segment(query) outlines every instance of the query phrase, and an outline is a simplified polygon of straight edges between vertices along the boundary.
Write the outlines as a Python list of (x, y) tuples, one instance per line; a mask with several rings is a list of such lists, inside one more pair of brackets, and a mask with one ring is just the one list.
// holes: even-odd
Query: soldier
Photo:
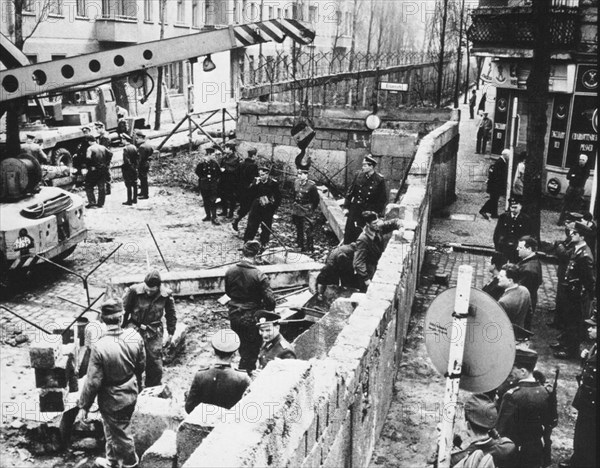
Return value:
[(513, 264), (507, 263), (501, 267), (498, 277), (498, 285), (504, 289), (504, 293), (497, 302), (502, 306), (511, 322), (523, 328), (526, 318), (531, 312), (531, 300), (529, 291), (523, 286), (518, 283), (519, 275), (519, 269)]
[(139, 158), (138, 175), (140, 182), (140, 190), (138, 194), (140, 200), (149, 199), (148, 181), (148, 177), (151, 159), (154, 152), (154, 149), (148, 140), (146, 134), (138, 131), (136, 135), (137, 137), (137, 141)]
[(255, 157), (257, 153), (256, 148), (250, 148), (248, 151), (247, 156), (240, 164), (239, 194), (240, 206), (237, 216), (231, 225), (233, 230), (237, 232), (239, 223), (249, 212), (252, 200), (250, 188), (252, 184), (258, 176), (258, 165), (256, 164)]
[(40, 144), (37, 143), (35, 135), (31, 134), (26, 134), (26, 143), (21, 145), (21, 154), (25, 153), (33, 157), (41, 164), (49, 164), (49, 160), (47, 156), (43, 150)]
[(147, 360), (145, 383), (146, 387), (161, 385), (162, 379), (163, 326), (162, 319), (165, 315), (168, 336), (166, 342), (167, 347), (171, 342), (177, 322), (173, 298), (170, 290), (162, 284), (160, 273), (155, 270), (147, 274), (143, 283), (134, 284), (127, 289), (124, 295), (123, 301), (126, 318), (125, 322), (130, 327), (134, 327), (141, 335), (144, 341)]
[(225, 275), (225, 292), (230, 299), (228, 304), (231, 329), (240, 336), (240, 358), (239, 368), (245, 370), (250, 373), (256, 369), (256, 363), (261, 343), (261, 339), (256, 326), (256, 312), (261, 309), (274, 310), (276, 302), (268, 279), (263, 272), (255, 268), (256, 256), (262, 247), (258, 241), (247, 241), (242, 249), (243, 257), (241, 261), (228, 269)]
[(465, 418), (469, 435), (472, 436), (472, 442), (463, 450), (452, 453), (451, 458), (450, 466), (454, 466), (461, 460), (467, 457), (476, 450), (480, 450), (485, 454), (491, 454), (496, 468), (504, 468), (514, 466), (514, 460), (516, 453), (516, 446), (508, 437), (499, 437), (494, 428), (496, 424), (498, 414), (495, 404), (484, 394), (472, 394), (464, 403)]
[(87, 138), (91, 133), (91, 129), (87, 126), (83, 126), (81, 130), (83, 137), (81, 141), (77, 147), (73, 155), (73, 166), (75, 169), (75, 183), (77, 187), (81, 187), (84, 183), (84, 178), (82, 170), (85, 166), (85, 162), (87, 153), (90, 143)]
[[(319, 204), (319, 194), (316, 185), (313, 181), (308, 179), (308, 166), (301, 166), (297, 168), (297, 178), (294, 183), (294, 200), (292, 206), (292, 220), (296, 229), (296, 242), (301, 251), (312, 252), (314, 245), (315, 211)], [(304, 234), (306, 234), (306, 242), (304, 242)]]
[(508, 149), (504, 149), (501, 154), (501, 155), (491, 166), (488, 171), (487, 188), (487, 193), (491, 196), (482, 207), (479, 212), (487, 221), (489, 218), (488, 214), (489, 212), (492, 218), (498, 218), (498, 204), (499, 200), (506, 192), (508, 168), (508, 161), (511, 156), (511, 151)]
[(123, 150), (123, 162), (121, 168), (123, 180), (126, 187), (127, 195), (127, 201), (122, 203), (124, 205), (129, 205), (136, 204), (138, 195), (137, 188), (138, 168), (139, 160), (137, 148), (132, 144), (127, 144)]
[[(487, 144), (490, 138), (492, 129), (492, 121), (488, 117), (488, 113), (483, 111), (482, 117), (478, 125), (476, 144), (476, 154), (485, 154), (487, 151)], [(482, 102), (486, 97), (485, 92), (482, 98)], [(481, 103), (480, 106), (481, 109)]]
[(111, 140), (102, 122), (97, 122), (94, 124), (98, 133), (97, 140), (99, 144), (103, 146), (108, 150), (108, 154), (106, 176), (106, 194), (109, 195), (111, 194), (111, 180), (110, 165), (112, 161), (113, 154), (110, 150), (111, 144)]
[(362, 216), (363, 211), (372, 211), (379, 215), (383, 214), (387, 201), (387, 191), (385, 181), (382, 175), (375, 172), (376, 160), (368, 154), (363, 160), (361, 172), (356, 176), (343, 205), (344, 213), (347, 217), (344, 234), (344, 244), (348, 244), (355, 241), (361, 233), (364, 223)]
[(250, 198), (252, 199), (247, 226), (244, 235), (244, 242), (253, 240), (260, 226), (261, 229), (260, 242), (264, 250), (270, 238), (273, 215), (278, 208), (281, 202), (281, 195), (278, 183), (275, 179), (269, 176), (270, 168), (264, 165), (258, 167), (259, 176), (250, 187)]
[(239, 181), (239, 177), (240, 159), (236, 152), (236, 142), (230, 141), (225, 144), (226, 151), (220, 161), (221, 170), (220, 187), (220, 196), (222, 200), (222, 210), (220, 214), (229, 218), (233, 218), (236, 205), (237, 205)]
[(92, 346), (86, 380), (78, 401), (79, 412), (76, 421), (85, 423), (88, 418), (88, 412), (97, 395), (99, 409), (102, 417), (106, 442), (106, 458), (98, 457), (94, 465), (107, 468), (121, 466), (125, 468), (132, 468), (138, 466), (138, 458), (135, 451), (134, 440), (127, 432), (141, 386), (141, 378), (145, 365), (144, 345), (141, 336), (133, 329), (122, 329), (123, 317), (123, 309), (121, 301), (110, 299), (101, 306), (101, 319), (107, 326), (105, 334)]
[(553, 356), (562, 359), (572, 358), (579, 355), (579, 346), (582, 340), (584, 320), (588, 317), (589, 306), (595, 294), (595, 279), (594, 260), (590, 249), (583, 237), (589, 233), (587, 226), (580, 222), (576, 222), (570, 233), (573, 245), (573, 252), (565, 273), (566, 293), (566, 310), (565, 314), (567, 323), (564, 333), (559, 341), (549, 346), (557, 350)]
[(543, 462), (544, 454), (543, 436), (548, 427), (552, 424), (552, 419), (556, 409), (552, 407), (550, 391), (534, 378), (533, 374), (537, 360), (537, 352), (524, 348), (517, 348), (515, 359), (509, 378), (517, 383), (513, 387), (506, 391), (501, 401), (496, 428), (500, 435), (513, 441), (518, 450), (516, 463), (513, 465), (522, 468), (540, 468)]
[(498, 285), (498, 276), (501, 269), (503, 265), (507, 263), (506, 259), (501, 253), (496, 253), (491, 257), (490, 266), (488, 270), (492, 275), (492, 279), (481, 289), (485, 292), (498, 301), (504, 293), (504, 288)]
[(353, 262), (357, 244), (354, 242), (346, 245), (340, 245), (334, 248), (329, 254), (324, 265), (316, 279), (318, 298), (323, 301), (323, 296), (327, 285), (332, 285), (359, 289), (360, 283), (354, 272)]
[(353, 261), (353, 266), (359, 282), (359, 289), (364, 292), (367, 288), (374, 275), (379, 260), (384, 250), (384, 241), (381, 235), (391, 231), (397, 229), (401, 226), (401, 221), (397, 219), (385, 221), (379, 219), (377, 213), (370, 211), (365, 211), (363, 214), (364, 229), (356, 241), (357, 246)]
[[(578, 411), (575, 427), (573, 453), (568, 463), (559, 463), (559, 468), (592, 468), (598, 466), (596, 457), (597, 451), (597, 428), (596, 413), (597, 407), (596, 403), (597, 397), (597, 345), (595, 342), (590, 349), (582, 351), (582, 372), (577, 378), (579, 388), (571, 405)], [(589, 326), (588, 331), (589, 339), (597, 341), (597, 316), (594, 315), (584, 322)]]
[(280, 316), (273, 312), (262, 310), (257, 313), (257, 326), (262, 339), (262, 345), (259, 352), (259, 370), (264, 369), (268, 362), (278, 359), (297, 359), (293, 347), (280, 333)]
[[(106, 188), (106, 180), (107, 166), (109, 158), (108, 151), (105, 147), (98, 144), (94, 136), (88, 134), (87, 139), (89, 146), (86, 153), (86, 162), (87, 172), (85, 178), (85, 188), (88, 201), (86, 208), (102, 208), (105, 202)], [(98, 188), (98, 196), (97, 203), (94, 191), (95, 186)]]
[(533, 228), (531, 219), (522, 212), (522, 201), (520, 197), (511, 197), (509, 200), (509, 212), (506, 212), (499, 216), (497, 224), (494, 232), (493, 239), (496, 251), (501, 252), (510, 262), (515, 263), (518, 259), (516, 248), (518, 243), (518, 239), (526, 235), (533, 235)]
[(205, 151), (205, 157), (200, 161), (196, 167), (195, 172), (199, 179), (199, 187), (202, 198), (206, 216), (203, 219), (203, 221), (210, 221), (216, 225), (220, 224), (217, 218), (216, 209), (216, 201), (217, 197), (219, 180), (221, 176), (221, 170), (215, 158), (215, 147), (208, 147)]
[(541, 263), (537, 254), (537, 242), (532, 236), (524, 236), (519, 239), (517, 247), (517, 252), (520, 260), (516, 265), (519, 271), (519, 283), (527, 288), (530, 294), (531, 302), (531, 314), (526, 316), (525, 321), (525, 328), (531, 329), (533, 315), (536, 309), (538, 296), (537, 291), (542, 283), (542, 272)]
[(210, 404), (230, 409), (240, 400), (250, 383), (250, 379), (247, 373), (233, 368), (232, 361), (240, 345), (240, 338), (232, 329), (221, 329), (211, 337), (211, 343), (215, 356), (215, 361), (211, 366), (199, 370), (196, 374), (186, 398), (185, 411), (190, 414), (200, 403)]
[(572, 211), (579, 212), (582, 210), (584, 190), (586, 182), (590, 175), (590, 168), (587, 166), (588, 158), (587, 154), (580, 154), (579, 157), (578, 164), (570, 168), (567, 177), (569, 184), (565, 193), (562, 210), (557, 224), (562, 225), (565, 219), (567, 213)]

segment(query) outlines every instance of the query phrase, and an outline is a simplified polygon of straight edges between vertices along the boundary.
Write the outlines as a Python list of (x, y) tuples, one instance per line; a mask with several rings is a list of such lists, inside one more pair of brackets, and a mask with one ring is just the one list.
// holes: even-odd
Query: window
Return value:
[(102, 0), (102, 18), (129, 19), (133, 19), (137, 18), (137, 9), (136, 0)]
[(87, 16), (86, 9), (86, 0), (76, 0), (76, 16), (83, 17)]
[(342, 22), (342, 14), (340, 10), (336, 11), (336, 25), (341, 26)]
[(48, 10), (49, 14), (61, 16), (63, 15), (63, 1), (61, 0), (49, 0), (49, 6)]
[(199, 0), (192, 0), (191, 10), (192, 18), (192, 26), (195, 27), (200, 27), (199, 14), (200, 9), (199, 8)]
[(315, 6), (310, 6), (309, 9), (309, 22), (312, 23), (316, 23), (317, 21), (317, 7)]
[(185, 22), (185, 16), (184, 5), (183, 0), (177, 0), (177, 23), (181, 23), (180, 24)]
[(35, 0), (25, 0), (23, 3), (23, 12), (34, 12), (35, 4)]
[(26, 56), (30, 63), (31, 64), (36, 64), (37, 62), (37, 55), (31, 55), (27, 54)]
[(214, 11), (214, 6), (212, 2), (208, 0), (205, 3), (205, 9), (204, 20), (206, 25), (213, 25), (215, 24)]
[(177, 94), (183, 93), (183, 62), (177, 62), (168, 65), (164, 67), (164, 79), (167, 86), (170, 92)]
[(268, 9), (268, 19), (273, 19), (274, 17), (274, 8), (271, 6), (269, 6)]
[(282, 18), (282, 10), (281, 8), (277, 8), (277, 18), (280, 19)]
[(260, 19), (258, 13), (257, 5), (255, 3), (251, 3), (250, 12), (250, 17), (248, 18), (248, 22), (252, 22), (259, 21)]
[(149, 22), (153, 21), (153, 0), (144, 0), (144, 21)]

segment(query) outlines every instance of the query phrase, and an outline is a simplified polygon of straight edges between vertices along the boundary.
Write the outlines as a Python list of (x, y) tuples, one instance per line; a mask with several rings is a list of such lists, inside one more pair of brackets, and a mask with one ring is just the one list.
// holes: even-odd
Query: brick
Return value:
[(55, 335), (41, 335), (37, 335), (36, 340), (31, 345), (29, 351), (31, 367), (42, 369), (50, 369), (54, 367), (61, 354), (62, 341), (60, 337)]
[(65, 410), (65, 405), (68, 393), (65, 389), (41, 389), (39, 396), (39, 404), (41, 412), (61, 412)]
[(70, 382), (78, 380), (73, 378), (75, 374), (74, 361), (73, 355), (61, 355), (55, 365), (52, 369), (34, 368), (35, 376), (36, 388), (66, 388), (71, 383), (71, 385), (78, 385)]

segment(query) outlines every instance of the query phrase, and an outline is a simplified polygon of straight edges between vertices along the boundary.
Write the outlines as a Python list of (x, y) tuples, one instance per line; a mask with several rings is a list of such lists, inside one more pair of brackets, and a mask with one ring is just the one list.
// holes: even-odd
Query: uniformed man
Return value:
[(572, 212), (567, 214), (565, 221), (565, 239), (559, 242), (555, 242), (555, 255), (557, 258), (557, 284), (554, 313), (554, 319), (546, 325), (560, 329), (564, 329), (566, 322), (565, 314), (567, 307), (565, 302), (567, 286), (566, 279), (566, 270), (574, 248), (570, 234), (571, 231), (574, 227), (576, 221), (580, 221), (583, 217), (581, 214)]
[(570, 168), (567, 177), (569, 184), (565, 193), (562, 210), (558, 221), (558, 225), (562, 225), (566, 217), (567, 213), (572, 211), (579, 212), (582, 210), (584, 190), (586, 182), (590, 175), (590, 169), (587, 164), (588, 160), (588, 156), (585, 154), (579, 154), (578, 164)]
[(262, 345), (259, 354), (259, 370), (264, 369), (267, 364), (275, 359), (297, 359), (293, 347), (280, 333), (280, 316), (273, 312), (262, 310), (257, 313), (257, 327), (262, 338)]
[[(107, 165), (110, 158), (108, 149), (97, 143), (94, 136), (88, 134), (87, 139), (89, 145), (86, 154), (86, 162), (87, 172), (85, 178), (85, 189), (88, 201), (86, 208), (102, 208), (105, 202), (106, 190), (106, 183)], [(98, 195), (97, 202), (94, 191), (96, 186), (98, 190)]]
[(516, 263), (518, 259), (516, 248), (518, 243), (518, 239), (526, 235), (533, 235), (533, 227), (531, 219), (522, 212), (522, 198), (516, 196), (509, 199), (509, 212), (506, 212), (499, 216), (493, 237), (495, 250), (504, 254), (510, 263)]
[(505, 468), (514, 466), (514, 459), (517, 451), (514, 443), (508, 437), (499, 437), (496, 431), (493, 430), (496, 424), (498, 414), (494, 403), (486, 394), (472, 394), (464, 403), (465, 418), (468, 432), (471, 437), (472, 441), (466, 448), (452, 453), (451, 458), (450, 466), (454, 466), (461, 460), (467, 457), (476, 450), (480, 450), (485, 454), (491, 454), (496, 468)]
[(530, 294), (531, 302), (531, 314), (527, 315), (525, 319), (525, 328), (531, 329), (532, 319), (536, 309), (538, 296), (537, 292), (542, 283), (542, 272), (541, 263), (537, 254), (538, 243), (532, 236), (524, 236), (519, 239), (517, 247), (517, 253), (520, 260), (516, 265), (519, 271), (519, 283), (523, 286), (527, 288)]
[(238, 199), (240, 159), (236, 151), (236, 143), (233, 141), (228, 141), (225, 145), (225, 152), (219, 163), (221, 167), (221, 174), (219, 191), (222, 202), (221, 206), (222, 210), (220, 214), (229, 218), (233, 218)]
[(269, 280), (264, 273), (255, 267), (256, 257), (262, 247), (258, 241), (247, 241), (242, 248), (243, 257), (240, 262), (228, 269), (225, 275), (225, 292), (230, 299), (228, 304), (231, 329), (240, 336), (240, 358), (239, 368), (245, 370), (249, 373), (256, 369), (256, 363), (261, 343), (261, 339), (256, 326), (256, 312), (261, 309), (274, 310), (276, 302)]
[(495, 252), (492, 256), (490, 262), (490, 266), (487, 270), (492, 274), (492, 278), (481, 290), (487, 293), (497, 301), (499, 300), (504, 293), (504, 288), (498, 285), (498, 276), (501, 269), (503, 265), (507, 263), (506, 257), (500, 253)]
[(531, 300), (529, 291), (518, 282), (520, 277), (518, 268), (513, 264), (507, 263), (501, 267), (498, 277), (498, 285), (504, 289), (504, 292), (498, 301), (506, 313), (511, 323), (527, 328), (524, 324), (527, 316), (531, 314)]
[(83, 136), (73, 155), (73, 166), (76, 170), (75, 175), (75, 182), (77, 187), (84, 185), (84, 176), (82, 171), (85, 166), (87, 151), (89, 147), (90, 143), (87, 138), (91, 133), (91, 129), (87, 126), (83, 126), (81, 129)]
[(210, 404), (225, 408), (230, 409), (240, 400), (250, 383), (250, 379), (246, 371), (235, 369), (232, 365), (232, 361), (240, 345), (240, 338), (232, 329), (223, 329), (216, 332), (211, 338), (211, 343), (215, 356), (215, 362), (210, 366), (199, 370), (196, 374), (186, 398), (185, 411), (190, 414), (200, 403)]
[(215, 147), (209, 147), (205, 149), (205, 155), (201, 160), (196, 167), (195, 172), (199, 179), (199, 187), (202, 198), (206, 216), (203, 219), (203, 221), (210, 221), (216, 225), (220, 224), (217, 218), (216, 207), (216, 202), (218, 194), (218, 186), (221, 175), (220, 167), (215, 158)]
[(584, 326), (584, 321), (589, 315), (589, 306), (595, 294), (595, 277), (594, 260), (590, 249), (584, 239), (589, 230), (586, 225), (577, 221), (570, 233), (573, 245), (573, 253), (569, 261), (565, 275), (566, 291), (566, 326), (565, 331), (558, 343), (553, 343), (551, 347), (558, 350), (553, 355), (562, 360), (579, 356), (579, 347), (583, 338)]
[(278, 183), (275, 179), (269, 176), (270, 168), (264, 164), (258, 167), (259, 176), (250, 187), (250, 198), (252, 199), (247, 226), (244, 235), (244, 242), (253, 240), (259, 228), (261, 229), (260, 240), (263, 249), (265, 248), (270, 238), (273, 217), (281, 202), (281, 195)]
[(360, 282), (355, 273), (353, 263), (355, 251), (357, 246), (356, 242), (345, 245), (343, 244), (334, 248), (328, 255), (324, 265), (316, 279), (318, 298), (322, 300), (327, 285), (332, 285), (359, 289)]
[(344, 213), (347, 217), (344, 235), (344, 244), (348, 244), (355, 241), (361, 233), (364, 226), (364, 221), (361, 214), (365, 211), (372, 211), (379, 215), (383, 214), (387, 201), (387, 191), (385, 181), (382, 175), (375, 172), (376, 160), (368, 154), (363, 160), (361, 172), (357, 175), (346, 197), (343, 205)]
[(101, 306), (101, 319), (107, 326), (105, 333), (91, 348), (87, 377), (78, 401), (79, 412), (76, 421), (85, 423), (88, 418), (88, 412), (97, 395), (99, 409), (102, 417), (106, 442), (106, 458), (101, 457), (96, 459), (95, 466), (132, 468), (139, 465), (132, 436), (127, 432), (141, 386), (141, 378), (145, 365), (144, 342), (135, 329), (122, 329), (123, 317), (123, 308), (120, 300), (110, 299)]
[[(597, 467), (597, 412), (597, 344), (595, 343), (590, 349), (582, 351), (582, 373), (577, 377), (579, 388), (571, 405), (578, 411), (574, 434), (573, 453), (569, 462), (559, 464), (559, 468), (590, 468)], [(584, 322), (588, 325), (588, 337), (595, 342), (597, 339), (597, 314)]]
[(353, 266), (359, 282), (359, 289), (364, 292), (367, 288), (376, 271), (378, 261), (380, 259), (385, 247), (382, 235), (397, 229), (401, 226), (401, 221), (396, 219), (385, 221), (379, 219), (377, 213), (370, 211), (365, 211), (363, 214), (364, 229), (356, 241), (356, 250), (353, 261)]
[(247, 157), (240, 164), (239, 196), (240, 206), (237, 215), (232, 224), (232, 229), (237, 232), (239, 223), (248, 213), (250, 209), (252, 200), (250, 187), (258, 176), (258, 166), (255, 159), (257, 152), (256, 148), (250, 148), (247, 153)]
[(111, 144), (111, 140), (108, 133), (105, 128), (104, 124), (101, 122), (97, 122), (94, 124), (98, 133), (97, 138), (98, 143), (108, 149), (108, 154), (106, 174), (106, 194), (109, 195), (111, 194), (111, 180), (110, 165), (112, 161), (113, 154), (110, 150)]
[(139, 160), (138, 175), (140, 182), (140, 190), (138, 194), (140, 200), (149, 199), (148, 178), (151, 158), (154, 152), (154, 148), (147, 139), (147, 135), (143, 132), (138, 131), (136, 134), (136, 143), (138, 147)]
[(539, 468), (543, 465), (544, 451), (543, 437), (548, 426), (552, 424), (552, 418), (555, 411), (551, 403), (550, 391), (534, 378), (533, 374), (537, 360), (537, 352), (526, 348), (517, 348), (514, 362), (509, 379), (517, 383), (506, 392), (501, 400), (496, 429), (501, 436), (507, 437), (515, 443), (518, 451), (515, 466), (522, 468)]
[(21, 153), (27, 154), (33, 157), (41, 164), (49, 164), (49, 159), (43, 150), (40, 144), (36, 143), (36, 136), (32, 134), (26, 134), (26, 143), (23, 143), (20, 148)]
[(137, 200), (138, 194), (137, 187), (138, 171), (139, 157), (137, 148), (133, 144), (129, 143), (123, 148), (123, 161), (121, 168), (123, 180), (126, 187), (127, 195), (127, 201), (122, 204), (127, 205), (137, 204)]
[(308, 165), (297, 167), (297, 178), (294, 182), (294, 200), (292, 206), (292, 220), (296, 229), (296, 243), (301, 251), (312, 252), (314, 247), (314, 231), (316, 218), (315, 213), (318, 206), (320, 198), (316, 185), (312, 180), (308, 179)]
[(163, 345), (163, 316), (165, 317), (168, 336), (165, 344), (170, 345), (175, 330), (177, 321), (173, 298), (170, 289), (163, 285), (159, 271), (153, 270), (146, 275), (143, 283), (134, 284), (127, 289), (124, 295), (123, 302), (126, 315), (126, 324), (130, 327), (134, 327), (141, 335), (144, 340), (147, 361), (145, 383), (146, 387), (161, 385), (163, 371), (162, 367)]
[(481, 208), (479, 212), (487, 221), (489, 219), (488, 212), (492, 218), (498, 218), (498, 204), (500, 197), (504, 196), (506, 192), (508, 168), (508, 162), (511, 157), (512, 153), (510, 149), (504, 149), (499, 157), (490, 167), (488, 171), (487, 190), (486, 190), (490, 197)]

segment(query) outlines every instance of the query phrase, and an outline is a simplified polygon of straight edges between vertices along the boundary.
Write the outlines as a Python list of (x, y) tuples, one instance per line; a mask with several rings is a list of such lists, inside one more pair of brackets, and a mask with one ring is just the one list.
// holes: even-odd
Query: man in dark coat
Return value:
[[(86, 162), (87, 172), (85, 178), (85, 189), (88, 201), (86, 208), (102, 208), (105, 202), (106, 190), (106, 180), (107, 166), (109, 158), (108, 149), (97, 143), (94, 136), (88, 134), (87, 139), (89, 145), (86, 154)], [(94, 190), (97, 186), (98, 192), (98, 198), (96, 202)]]
[[(487, 112), (483, 112), (481, 120), (478, 125), (476, 147), (476, 154), (485, 154), (488, 141), (490, 140), (492, 128), (492, 122), (489, 118)], [(484, 98), (482, 96), (482, 101)]]
[(259, 228), (261, 229), (260, 238), (261, 248), (265, 248), (270, 238), (273, 217), (281, 202), (281, 195), (278, 182), (273, 178), (269, 176), (270, 168), (265, 165), (263, 165), (258, 168), (259, 178), (250, 186), (250, 197), (252, 200), (248, 221), (244, 235), (244, 241), (253, 240)]
[(487, 193), (491, 196), (482, 207), (479, 212), (485, 219), (489, 219), (488, 212), (492, 218), (498, 218), (498, 204), (500, 197), (505, 195), (507, 186), (508, 160), (510, 158), (511, 154), (510, 150), (506, 149), (502, 151), (501, 156), (493, 163), (488, 172), (487, 187)]
[(236, 146), (235, 142), (231, 141), (225, 144), (226, 151), (220, 161), (221, 170), (220, 187), (219, 191), (222, 202), (222, 210), (220, 214), (229, 218), (233, 218), (238, 198), (240, 167), (240, 159), (236, 151)]
[(262, 247), (258, 241), (247, 241), (242, 250), (243, 260), (228, 269), (225, 275), (225, 292), (230, 299), (228, 304), (231, 329), (240, 336), (240, 358), (239, 368), (245, 370), (250, 373), (256, 369), (256, 363), (261, 343), (261, 339), (256, 326), (256, 312), (263, 309), (274, 310), (276, 302), (269, 280), (264, 273), (255, 266), (256, 256)]
[(317, 293), (322, 300), (327, 285), (332, 285), (358, 289), (360, 286), (360, 282), (354, 272), (353, 260), (357, 245), (355, 241), (354, 243), (336, 246), (328, 255), (324, 265), (316, 279), (317, 287)]
[(581, 222), (576, 222), (574, 227), (571, 231), (573, 250), (565, 275), (566, 291), (566, 326), (565, 331), (558, 343), (554, 343), (550, 346), (557, 350), (553, 355), (563, 360), (579, 356), (579, 347), (583, 338), (584, 328), (584, 321), (589, 315), (590, 304), (595, 295), (595, 269), (593, 256), (589, 247), (583, 238), (589, 232), (589, 228)]
[(255, 160), (257, 152), (256, 148), (251, 148), (248, 150), (247, 157), (240, 163), (239, 178), (239, 194), (240, 206), (237, 215), (232, 224), (232, 229), (237, 232), (239, 223), (248, 213), (250, 209), (252, 200), (250, 187), (258, 176), (258, 166)]
[(382, 234), (390, 232), (400, 227), (401, 221), (397, 219), (386, 221), (380, 220), (377, 214), (371, 211), (367, 211), (362, 214), (365, 226), (362, 232), (356, 242), (356, 250), (353, 261), (353, 265), (359, 282), (359, 288), (364, 292), (367, 288), (376, 271), (377, 264), (385, 248), (384, 241)]
[(94, 124), (98, 133), (97, 139), (98, 143), (108, 149), (108, 156), (106, 174), (106, 194), (109, 195), (111, 194), (111, 182), (112, 178), (111, 176), (110, 167), (112, 160), (113, 154), (110, 150), (111, 146), (111, 140), (108, 133), (105, 128), (103, 122), (97, 122)]
[(144, 282), (132, 285), (126, 291), (123, 298), (124, 309), (126, 314), (125, 323), (138, 331), (144, 340), (147, 361), (146, 366), (145, 387), (161, 385), (163, 372), (162, 366), (163, 346), (163, 336), (164, 332), (162, 318), (165, 317), (168, 336), (165, 345), (170, 345), (175, 330), (177, 319), (171, 290), (162, 284), (160, 273), (154, 269), (146, 275)]
[(532, 319), (536, 309), (538, 296), (537, 292), (542, 283), (542, 269), (540, 260), (537, 254), (538, 243), (532, 236), (524, 236), (519, 239), (517, 247), (517, 252), (520, 259), (517, 265), (519, 272), (519, 283), (528, 289), (531, 299), (531, 314), (525, 318), (525, 328), (531, 330)]
[(472, 93), (469, 99), (469, 105), (470, 119), (474, 119), (474, 112), (476, 104), (476, 90), (472, 90)]
[(583, 207), (583, 196), (586, 182), (590, 175), (590, 169), (587, 164), (588, 160), (588, 156), (585, 154), (580, 154), (578, 164), (570, 168), (567, 177), (569, 184), (565, 193), (562, 210), (557, 224), (562, 225), (568, 212), (581, 212)]
[(84, 185), (84, 176), (82, 170), (85, 168), (87, 152), (88, 147), (89, 149), (90, 143), (87, 138), (91, 134), (91, 130), (89, 126), (83, 126), (81, 130), (83, 137), (81, 141), (75, 150), (73, 154), (73, 166), (75, 169), (75, 180), (77, 188)]
[(262, 345), (259, 352), (259, 369), (263, 369), (270, 361), (277, 359), (297, 359), (292, 345), (281, 335), (279, 322), (280, 316), (273, 312), (264, 310), (257, 313), (257, 326), (262, 339)]
[[(294, 200), (292, 204), (292, 221), (296, 229), (296, 243), (301, 251), (312, 252), (314, 244), (314, 232), (316, 217), (316, 211), (318, 207), (320, 198), (315, 182), (308, 179), (308, 166), (297, 167), (297, 178), (294, 182)], [(303, 241), (306, 235), (306, 242)]]
[(355, 241), (361, 233), (365, 224), (361, 214), (365, 211), (370, 211), (374, 212), (378, 215), (382, 215), (387, 202), (387, 193), (386, 184), (383, 176), (375, 171), (376, 161), (371, 155), (366, 155), (363, 161), (361, 171), (356, 177), (346, 197), (343, 205), (344, 213), (347, 217), (344, 234), (344, 244), (348, 244)]
[(123, 149), (123, 162), (121, 168), (123, 180), (126, 187), (127, 195), (127, 201), (122, 204), (129, 205), (136, 204), (138, 195), (137, 188), (138, 168), (139, 160), (137, 148), (132, 144), (127, 144)]
[(519, 269), (513, 264), (507, 263), (501, 267), (498, 277), (498, 283), (500, 287), (504, 288), (504, 292), (498, 301), (506, 313), (510, 321), (520, 327), (524, 327), (525, 321), (527, 316), (531, 315), (531, 300), (529, 291), (523, 286), (518, 283), (519, 277)]
[(495, 250), (502, 253), (511, 263), (516, 263), (518, 259), (516, 248), (518, 243), (518, 239), (526, 235), (534, 235), (532, 220), (522, 212), (522, 203), (521, 198), (516, 196), (509, 199), (509, 211), (504, 213), (499, 218), (494, 233), (493, 238)]
[(206, 216), (203, 219), (203, 221), (212, 221), (213, 224), (218, 225), (220, 224), (217, 218), (216, 207), (215, 203), (218, 195), (218, 188), (221, 172), (219, 165), (216, 160), (214, 155), (215, 151), (214, 147), (208, 147), (205, 151), (205, 155), (196, 167), (195, 172), (199, 179), (199, 187), (202, 198)]
[(139, 199), (141, 200), (149, 198), (148, 182), (148, 177), (151, 159), (154, 152), (154, 149), (148, 140), (146, 134), (143, 132), (136, 133), (137, 139), (139, 159), (138, 174), (140, 184)]
[(499, 434), (512, 440), (517, 447), (518, 452), (515, 466), (522, 468), (542, 468), (544, 453), (543, 435), (547, 428), (552, 422), (556, 409), (552, 407), (552, 402), (550, 391), (534, 378), (533, 374), (537, 360), (537, 352), (524, 348), (517, 348), (514, 365), (508, 378), (517, 384), (505, 392), (501, 401), (496, 428)]
[(190, 413), (201, 403), (214, 405), (228, 409), (232, 408), (241, 398), (250, 383), (250, 378), (246, 372), (233, 368), (232, 361), (240, 345), (240, 338), (232, 329), (223, 329), (216, 332), (211, 338), (211, 342), (215, 355), (215, 362), (210, 366), (199, 370), (196, 374), (186, 398), (185, 411)]
[[(595, 342), (592, 347), (582, 352), (582, 372), (577, 378), (579, 388), (571, 405), (578, 411), (575, 427), (573, 453), (569, 462), (559, 464), (559, 468), (593, 468), (598, 466), (597, 457), (597, 374), (597, 346)], [(597, 316), (595, 315), (584, 322), (588, 325), (588, 335), (591, 340), (597, 341)]]
[(139, 461), (135, 451), (134, 441), (128, 429), (141, 386), (141, 380), (145, 365), (145, 353), (143, 339), (134, 329), (122, 329), (123, 309), (121, 301), (110, 299), (101, 306), (101, 319), (107, 326), (106, 333), (92, 346), (86, 380), (79, 397), (78, 404), (79, 410), (77, 421), (85, 423), (88, 418), (88, 413), (96, 397), (103, 422), (106, 442), (106, 458), (97, 457), (95, 466), (107, 468), (121, 466), (125, 468), (137, 467)]
[(482, 290), (487, 293), (497, 301), (498, 301), (504, 292), (504, 288), (499, 286), (498, 275), (503, 265), (505, 265), (507, 262), (506, 258), (501, 253), (496, 253), (491, 257), (490, 266), (488, 270), (492, 275), (492, 278), (487, 284), (483, 286)]

